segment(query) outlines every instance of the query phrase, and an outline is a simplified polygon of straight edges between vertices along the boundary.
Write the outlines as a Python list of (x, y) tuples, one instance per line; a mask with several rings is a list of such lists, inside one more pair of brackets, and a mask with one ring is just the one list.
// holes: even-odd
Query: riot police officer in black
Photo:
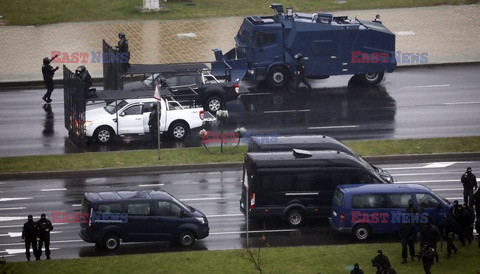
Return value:
[(448, 213), (446, 217), (442, 220), (439, 226), (439, 229), (443, 238), (447, 243), (447, 260), (451, 255), (452, 250), (455, 254), (457, 254), (458, 249), (454, 244), (454, 240), (456, 232), (456, 228), (458, 225), (455, 220), (451, 213)]
[(123, 71), (126, 71), (130, 66), (129, 62), (130, 58), (130, 53), (127, 39), (125, 33), (121, 32), (118, 35), (119, 39), (120, 39), (117, 46), (115, 47), (118, 49), (120, 56), (120, 61), (122, 64)]
[(431, 274), (431, 268), (434, 263), (434, 258), (436, 258), (438, 264), (438, 254), (431, 244), (427, 241), (426, 243), (425, 241), (418, 255), (419, 258), (422, 262), (425, 273), (426, 274)]
[(53, 68), (50, 64), (54, 59), (58, 57), (58, 55), (56, 55), (51, 59), (47, 57), (46, 56), (43, 60), (42, 72), (45, 85), (46, 85), (47, 91), (43, 97), (42, 98), (46, 103), (50, 103), (52, 101), (50, 97), (51, 97), (51, 93), (53, 92), (54, 88), (53, 78), (55, 71), (59, 69), (59, 67)]
[(300, 84), (301, 83), (302, 83), (310, 90), (312, 90), (312, 88), (305, 76), (305, 66), (303, 60), (303, 55), (300, 53), (295, 54), (296, 64), (295, 77), (296, 75), (295, 82), (295, 88), (298, 89)]
[(46, 219), (46, 217), (45, 213), (41, 213), (41, 218), (38, 222), (37, 220), (37, 224), (39, 231), (38, 237), (39, 239), (38, 248), (38, 252), (37, 253), (39, 258), (41, 257), (43, 244), (45, 243), (45, 252), (47, 259), (47, 260), (51, 260), (50, 255), (51, 254), (50, 249), (50, 233), (52, 229), (53, 231), (53, 226), (50, 220)]
[(30, 261), (30, 246), (32, 247), (33, 253), (37, 260), (41, 259), (37, 252), (37, 244), (38, 228), (37, 223), (33, 221), (33, 217), (32, 215), (28, 215), (28, 220), (24, 225), (22, 231), (22, 241), (24, 241), (25, 245), (27, 261)]
[[(410, 253), (410, 255), (413, 262), (415, 255), (415, 241), (417, 234), (416, 226), (412, 222), (402, 223), (400, 230), (400, 234), (402, 249), (402, 264), (407, 262), (408, 253), (407, 248)], [(417, 211), (414, 209), (412, 200), (409, 200), (409, 204), (406, 209), (406, 213), (410, 213), (413, 214)]]
[[(420, 231), (420, 236), (421, 240), (420, 245), (421, 248), (425, 246), (427, 243), (431, 247), (436, 251), (437, 249), (437, 244), (440, 239), (441, 239), (441, 235), (440, 232), (437, 227), (430, 222), (426, 222), (428, 223), (423, 224), (423, 227), (421, 233)], [(435, 258), (437, 262), (439, 261), (439, 257), (437, 253), (435, 257)]]

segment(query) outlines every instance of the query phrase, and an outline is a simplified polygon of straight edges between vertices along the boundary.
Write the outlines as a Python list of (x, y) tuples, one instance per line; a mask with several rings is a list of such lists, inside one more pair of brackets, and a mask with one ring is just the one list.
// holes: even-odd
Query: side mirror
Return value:
[(121, 116), (122, 116), (122, 117), (126, 115), (124, 114), (126, 113), (122, 112), (118, 115)]

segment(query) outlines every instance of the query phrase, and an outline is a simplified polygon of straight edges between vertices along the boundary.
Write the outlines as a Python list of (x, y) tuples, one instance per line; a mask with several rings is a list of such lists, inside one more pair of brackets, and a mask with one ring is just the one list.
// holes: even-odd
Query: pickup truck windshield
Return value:
[(143, 82), (145, 86), (149, 87), (153, 87), (154, 83), (160, 75), (161, 74), (154, 74), (146, 78)]
[(108, 113), (113, 114), (117, 112), (117, 111), (123, 107), (128, 104), (125, 100), (116, 100), (118, 101), (113, 101), (113, 102), (109, 104), (105, 107), (104, 108)]

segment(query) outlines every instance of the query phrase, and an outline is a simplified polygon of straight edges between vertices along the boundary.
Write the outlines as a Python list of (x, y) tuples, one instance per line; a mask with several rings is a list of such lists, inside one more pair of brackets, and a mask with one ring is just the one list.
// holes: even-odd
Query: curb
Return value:
[[(34, 88), (43, 89), (45, 86), (43, 80), (36, 80), (34, 81), (11, 81), (13, 82), (5, 81), (0, 81), (0, 91), (11, 90), (23, 89), (28, 88)], [(468, 62), (463, 62), (441, 63), (414, 64), (401, 65), (397, 65), (396, 70), (401, 70), (414, 68), (421, 67), (421, 68), (426, 67), (455, 66), (480, 65), (480, 61), (470, 61)], [(103, 85), (103, 78), (92, 78), (94, 85), (101, 86)], [(54, 85), (58, 87), (63, 88), (63, 80), (58, 79), (54, 81)]]
[[(134, 167), (108, 168), (70, 171), (46, 171), (32, 172), (10, 173), (4, 173), (0, 174), (0, 179), (17, 179), (42, 178), (46, 179), (51, 178), (69, 178), (77, 176), (97, 176), (120, 175), (129, 175), (140, 172), (144, 174), (152, 172), (160, 173), (164, 174), (178, 172), (194, 172), (219, 171), (233, 169), (237, 169), (241, 170), (244, 162), (225, 162), (221, 163), (196, 164), (182, 165), (173, 165), (169, 166), (161, 165)], [(391, 163), (393, 162), (397, 164), (416, 162), (425, 163), (443, 161), (476, 161), (480, 160), (480, 152), (473, 152), (471, 153), (455, 153), (427, 154), (405, 155), (368, 156), (363, 158), (370, 163), (376, 165)]]

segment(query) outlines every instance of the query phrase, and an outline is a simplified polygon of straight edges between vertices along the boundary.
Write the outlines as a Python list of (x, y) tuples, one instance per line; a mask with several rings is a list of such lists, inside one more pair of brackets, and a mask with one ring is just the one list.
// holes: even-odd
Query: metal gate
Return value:
[(102, 40), (103, 53), (102, 57), (103, 67), (103, 90), (123, 90), (123, 69), (122, 65), (123, 65), (120, 61), (119, 54), (118, 50), (113, 49), (105, 40)]
[(69, 70), (64, 64), (63, 67), (63, 74), (64, 96), (64, 112), (65, 126), (68, 131), (68, 135), (71, 140), (78, 145), (84, 146), (86, 142), (85, 119), (86, 103), (85, 93), (87, 95), (88, 89), (81, 80), (76, 77), (74, 73)]

